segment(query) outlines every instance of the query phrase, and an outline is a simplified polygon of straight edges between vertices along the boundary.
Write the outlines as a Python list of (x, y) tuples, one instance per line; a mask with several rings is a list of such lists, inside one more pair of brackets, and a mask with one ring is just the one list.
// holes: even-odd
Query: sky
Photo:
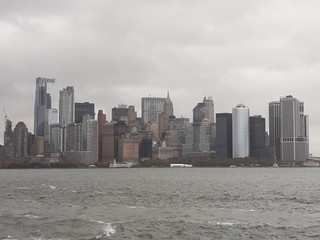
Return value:
[[(245, 104), (250, 110), (250, 115), (261, 115), (268, 120), (268, 103), (290, 94), (305, 103), (305, 114), (309, 115), (310, 122), (310, 151), (315, 156), (320, 156), (320, 102), (317, 97), (320, 87), (320, 29), (318, 25), (320, 21), (320, 1), (312, 0), (270, 0), (266, 1), (248, 0), (237, 1), (231, 0), (89, 0), (27, 0), (0, 0), (0, 103), (14, 126), (20, 121), (25, 122), (29, 130), (33, 133), (33, 118), (35, 85), (37, 77), (55, 78), (57, 82), (48, 85), (48, 90), (51, 94), (54, 108), (58, 108), (59, 90), (67, 86), (74, 86), (76, 103), (87, 101), (95, 103), (96, 112), (99, 108), (107, 113), (107, 120), (111, 119), (111, 108), (121, 104), (134, 105), (140, 117), (141, 97), (165, 97), (168, 91), (173, 102), (175, 115), (192, 118), (192, 110), (197, 103), (202, 101), (205, 96), (211, 96), (214, 101), (216, 113), (229, 112), (239, 103)], [(0, 119), (0, 132), (4, 131), (4, 113)], [(4, 143), (2, 135), (0, 143)]]

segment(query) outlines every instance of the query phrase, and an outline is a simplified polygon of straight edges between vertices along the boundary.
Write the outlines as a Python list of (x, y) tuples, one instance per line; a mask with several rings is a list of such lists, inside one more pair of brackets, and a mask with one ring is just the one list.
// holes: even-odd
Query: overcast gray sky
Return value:
[[(25, 121), (29, 130), (33, 132), (33, 117), (35, 82), (36, 77), (49, 77), (56, 78), (56, 83), (48, 86), (53, 99), (53, 107), (58, 108), (58, 91), (67, 86), (74, 86), (76, 102), (90, 101), (96, 103), (96, 110), (103, 109), (107, 114), (107, 119), (111, 118), (111, 108), (121, 103), (135, 106), (140, 117), (141, 96), (151, 96), (164, 97), (169, 89), (176, 116), (192, 117), (192, 108), (206, 96), (212, 96), (215, 103), (215, 112), (231, 112), (232, 107), (241, 102), (249, 107), (251, 115), (261, 115), (268, 119), (268, 102), (278, 100), (280, 96), (292, 95), (305, 103), (305, 111), (310, 117), (310, 151), (315, 155), (320, 156), (320, 119), (318, 94), (320, 89), (320, 27), (320, 1), (276, 0), (263, 1), (251, 0), (193, 0), (69, 0), (58, 1), (34, 0), (0, 0), (0, 103), (5, 109), (14, 126), (19, 121)], [(0, 121), (0, 132), (4, 132), (4, 116)], [(1, 136), (0, 143), (4, 143)]]

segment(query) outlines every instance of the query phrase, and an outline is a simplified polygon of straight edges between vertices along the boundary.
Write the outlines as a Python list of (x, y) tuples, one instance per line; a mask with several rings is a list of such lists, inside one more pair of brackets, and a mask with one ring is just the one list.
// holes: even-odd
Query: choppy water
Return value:
[(0, 239), (152, 239), (320, 239), (320, 169), (302, 168), (222, 168), (154, 169), (46, 169), (24, 170), (0, 170)]

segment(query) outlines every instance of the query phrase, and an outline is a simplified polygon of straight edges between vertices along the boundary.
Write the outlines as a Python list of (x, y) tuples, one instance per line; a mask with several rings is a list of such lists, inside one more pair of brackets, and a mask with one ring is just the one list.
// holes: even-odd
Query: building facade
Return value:
[(41, 136), (45, 136), (46, 116), (46, 109), (50, 109), (51, 107), (51, 99), (50, 94), (47, 93), (47, 83), (54, 83), (55, 79), (42, 78), (40, 77), (36, 79), (35, 101), (34, 110), (34, 133), (36, 137)]
[(82, 118), (85, 114), (89, 114), (92, 118), (93, 120), (95, 117), (95, 108), (94, 103), (85, 102), (83, 103), (75, 103), (75, 123), (80, 123), (82, 122)]
[(216, 114), (216, 155), (217, 159), (226, 159), (231, 158), (233, 157), (232, 152), (232, 114), (230, 113), (218, 113), (220, 114)]
[(250, 117), (250, 157), (257, 158), (262, 158), (266, 156), (266, 137), (265, 122), (265, 118), (263, 118), (259, 115), (254, 116)]
[(243, 104), (239, 104), (234, 108), (232, 110), (232, 148), (233, 158), (244, 158), (249, 157), (250, 154), (249, 149), (249, 143), (250, 145), (249, 138), (249, 109)]
[(159, 114), (163, 112), (164, 106), (164, 104), (166, 100), (166, 98), (150, 97), (143, 97), (141, 101), (141, 112), (142, 120), (144, 125), (148, 124), (150, 122), (154, 122), (158, 123), (158, 118)]
[(23, 158), (28, 156), (28, 130), (26, 126), (23, 122), (18, 122), (14, 129), (13, 136), (14, 142), (13, 146), (14, 152), (14, 158), (16, 159)]
[(60, 91), (59, 104), (59, 122), (63, 128), (67, 127), (68, 125), (69, 124), (74, 123), (74, 88), (71, 86), (69, 86)]

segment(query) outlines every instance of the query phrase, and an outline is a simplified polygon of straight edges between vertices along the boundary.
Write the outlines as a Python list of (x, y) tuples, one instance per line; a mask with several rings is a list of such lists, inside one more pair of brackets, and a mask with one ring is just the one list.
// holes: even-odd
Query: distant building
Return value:
[(134, 164), (139, 164), (139, 141), (136, 139), (124, 138), (120, 138), (118, 142), (119, 148), (118, 153), (119, 151), (119, 162), (131, 162)]
[(66, 151), (83, 151), (83, 141), (82, 124), (80, 123), (72, 123), (74, 124), (69, 124), (66, 129)]
[(308, 116), (304, 114), (304, 103), (293, 97), (291, 95), (284, 97), (280, 98), (280, 102), (273, 102), (269, 103), (269, 119), (270, 141), (270, 146), (275, 148), (276, 155), (276, 159), (286, 162), (294, 162), (305, 161), (309, 154), (309, 137)]
[(116, 107), (112, 108), (112, 121), (118, 122), (119, 121), (128, 122), (128, 109), (127, 105), (118, 105), (118, 107)]
[(4, 151), (6, 156), (13, 158), (14, 157), (13, 140), (14, 142), (13, 135), (12, 126), (12, 122), (6, 117), (5, 122), (4, 143)]
[(249, 138), (249, 110), (246, 106), (242, 104), (238, 104), (235, 108), (232, 109), (232, 128), (233, 154), (233, 158), (244, 158), (249, 157), (250, 154), (249, 149), (249, 143), (250, 145)]
[(226, 159), (231, 158), (233, 157), (232, 152), (232, 114), (230, 113), (218, 113), (220, 114), (216, 114), (216, 158), (219, 159)]
[(23, 158), (28, 156), (27, 145), (28, 147), (28, 130), (26, 126), (23, 122), (20, 122), (15, 126), (13, 135), (14, 143), (13, 142), (14, 150), (14, 158), (16, 159)]
[(75, 123), (82, 123), (82, 118), (85, 114), (89, 114), (92, 118), (93, 120), (95, 117), (95, 108), (94, 103), (85, 102), (83, 103), (75, 103)]
[(98, 122), (95, 120), (91, 118), (93, 117), (89, 114), (84, 114), (83, 117), (82, 123), (83, 129), (83, 142), (84, 140), (83, 147), (84, 151), (91, 151), (92, 153), (92, 157), (91, 162), (95, 164), (98, 160)]
[(59, 106), (59, 123), (61, 124), (63, 128), (68, 126), (70, 124), (74, 123), (74, 88), (71, 86), (69, 86), (60, 91)]
[(263, 118), (259, 115), (254, 116), (250, 117), (250, 157), (257, 158), (262, 158), (266, 156), (266, 137), (265, 122), (265, 118)]
[(50, 143), (52, 147), (52, 151), (55, 153), (59, 153), (62, 152), (62, 128), (60, 123), (55, 123), (57, 124), (51, 124), (50, 127)]
[(204, 97), (203, 102), (199, 103), (194, 107), (193, 112), (193, 122), (201, 122), (205, 119), (210, 123), (214, 123), (214, 103), (212, 99), (212, 97), (207, 97), (209, 98)]
[(281, 116), (280, 105), (280, 101), (274, 101), (269, 103), (269, 146), (270, 150), (274, 148), (274, 158), (280, 160), (281, 158), (280, 150), (281, 146), (280, 147), (281, 129)]
[(102, 110), (99, 110), (98, 113), (98, 160), (101, 161), (102, 161), (102, 137), (103, 127), (106, 123), (106, 114), (104, 114)]
[(51, 99), (50, 94), (47, 93), (47, 83), (54, 83), (56, 79), (40, 78), (40, 77), (36, 79), (35, 104), (34, 107), (34, 133), (36, 137), (39, 136), (45, 136), (46, 116), (46, 109), (50, 109), (51, 107)]
[(153, 122), (158, 123), (158, 118), (160, 113), (162, 113), (164, 108), (164, 104), (166, 100), (166, 98), (150, 97), (143, 97), (141, 100), (141, 108), (142, 120), (144, 125), (148, 124), (149, 122)]
[(54, 109), (50, 108), (51, 109), (46, 109), (45, 122), (45, 134), (44, 136), (47, 141), (50, 141), (50, 125), (58, 123), (58, 109)]
[(280, 99), (280, 107), (281, 115), (280, 119), (281, 125), (281, 131), (280, 146), (281, 160), (287, 162), (294, 162), (305, 161), (309, 154), (309, 144), (308, 121), (308, 116), (304, 115), (304, 103), (295, 98), (291, 96), (287, 96)]

